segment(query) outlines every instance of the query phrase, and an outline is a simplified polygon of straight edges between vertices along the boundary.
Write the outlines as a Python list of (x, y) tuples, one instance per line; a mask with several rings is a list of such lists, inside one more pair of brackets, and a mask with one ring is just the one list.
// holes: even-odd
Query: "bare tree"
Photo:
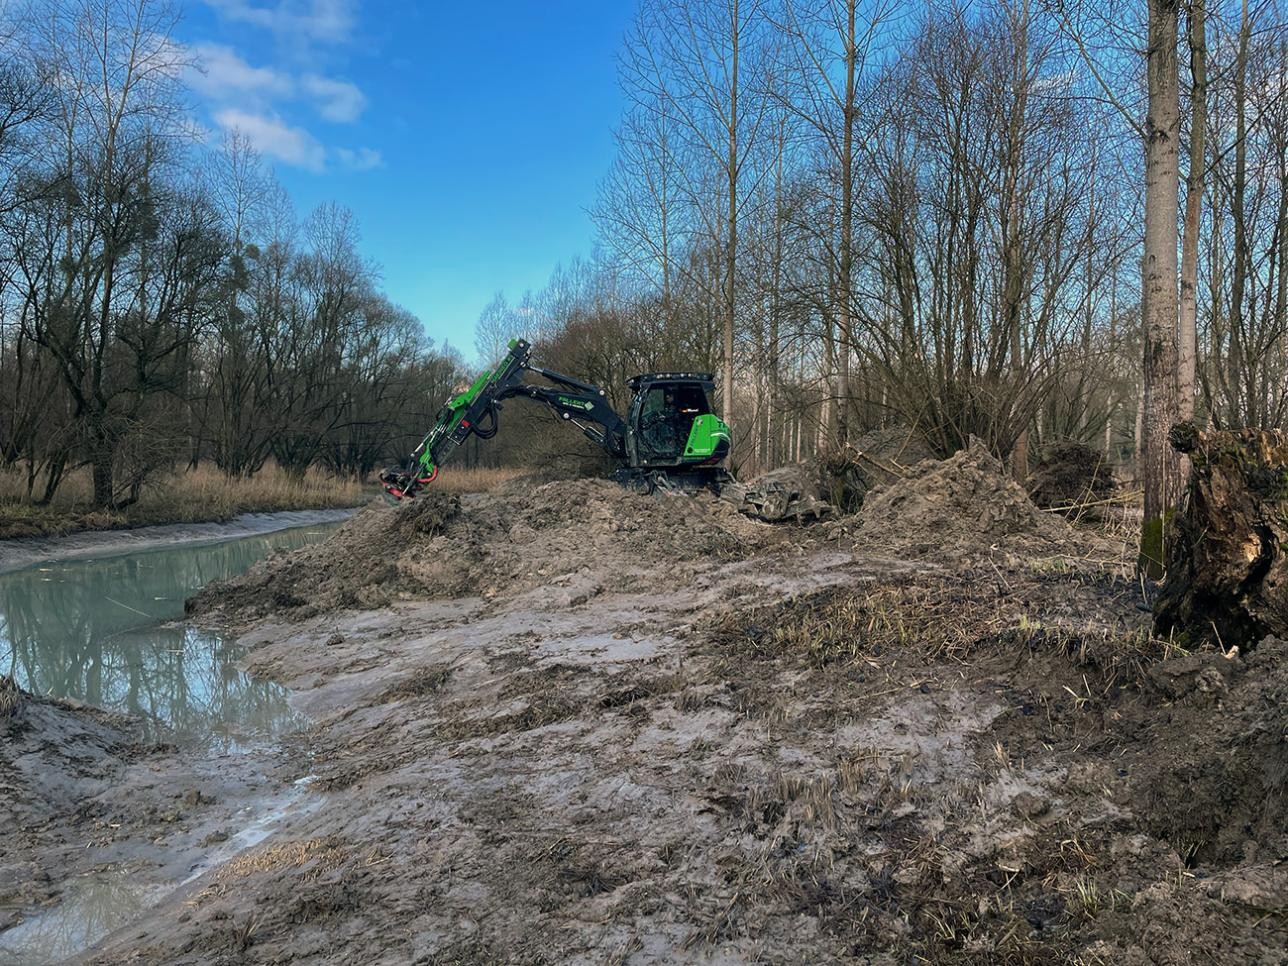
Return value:
[(1180, 115), (1177, 52), (1179, 6), (1177, 0), (1149, 0), (1147, 68), (1148, 107), (1145, 124), (1145, 227), (1142, 266), (1143, 346), (1143, 414), (1141, 468), (1145, 504), (1140, 559), (1141, 571), (1157, 578), (1162, 572), (1167, 521), (1179, 495), (1179, 466), (1174, 452), (1168, 444), (1168, 434), (1178, 415), (1177, 390), (1178, 271), (1176, 226), (1179, 209), (1179, 166)]

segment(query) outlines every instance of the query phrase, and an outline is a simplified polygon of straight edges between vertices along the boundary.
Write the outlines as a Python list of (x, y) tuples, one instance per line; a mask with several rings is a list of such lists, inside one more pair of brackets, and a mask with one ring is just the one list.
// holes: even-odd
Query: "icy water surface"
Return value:
[(183, 616), (183, 600), (211, 581), (241, 573), (274, 551), (294, 549), (323, 538), (339, 524), (323, 524), (215, 543), (188, 544), (106, 558), (51, 564), (0, 575), (0, 674), (11, 674), (24, 689), (136, 715), (149, 738), (216, 751), (234, 750), (289, 728), (294, 717), (279, 686), (254, 679), (236, 668), (238, 651), (219, 635), (172, 622)]

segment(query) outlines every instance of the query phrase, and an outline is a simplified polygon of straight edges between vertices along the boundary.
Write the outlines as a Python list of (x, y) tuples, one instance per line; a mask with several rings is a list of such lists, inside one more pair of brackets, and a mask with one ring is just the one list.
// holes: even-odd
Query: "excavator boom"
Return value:
[[(499, 424), (498, 409), (502, 400), (517, 397), (544, 403), (559, 417), (578, 426), (586, 436), (617, 459), (625, 459), (626, 428), (620, 417), (608, 403), (603, 389), (562, 374), (530, 365), (531, 345), (524, 340), (516, 338), (509, 343), (507, 354), (495, 368), (483, 372), (469, 387), (449, 398), (438, 412), (433, 426), (412, 453), (405, 467), (382, 470), (381, 480), (387, 493), (397, 500), (413, 498), (419, 489), (434, 481), (442, 464), (456, 448), (472, 436), (489, 439), (496, 435)], [(554, 386), (526, 383), (523, 377), (528, 370), (546, 379)]]

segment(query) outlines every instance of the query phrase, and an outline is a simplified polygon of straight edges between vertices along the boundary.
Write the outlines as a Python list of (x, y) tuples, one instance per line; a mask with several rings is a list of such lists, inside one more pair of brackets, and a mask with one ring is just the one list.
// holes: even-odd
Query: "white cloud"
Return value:
[(292, 97), (295, 91), (295, 82), (291, 76), (273, 68), (252, 66), (231, 48), (221, 44), (199, 44), (191, 47), (194, 63), (186, 78), (189, 85), (200, 94), (212, 100), (223, 102), (236, 100), (244, 102), (248, 99), (256, 102), (267, 101), (277, 97)]
[(348, 40), (355, 25), (354, 0), (278, 0), (261, 5), (247, 0), (204, 0), (208, 4), (227, 20), (259, 26), (287, 38), (332, 42)]
[(224, 130), (237, 130), (244, 134), (252, 146), (262, 154), (291, 165), (318, 172), (324, 170), (326, 162), (326, 149), (308, 132), (301, 128), (288, 125), (275, 116), (256, 114), (234, 108), (225, 108), (215, 113), (215, 122)]
[[(274, 161), (316, 172), (331, 170), (366, 171), (383, 165), (381, 154), (370, 147), (335, 147), (326, 145), (303, 125), (305, 113), (337, 125), (357, 122), (369, 104), (361, 89), (352, 82), (311, 71), (298, 73), (285, 66), (256, 66), (227, 44), (203, 43), (188, 48), (188, 60), (194, 65), (184, 71), (189, 86), (204, 100), (218, 129), (240, 131), (257, 151)], [(203, 0), (225, 20), (276, 34), (279, 48), (294, 45), (300, 47), (284, 63), (301, 63), (300, 54), (308, 55), (307, 62), (318, 63), (313, 45), (323, 43), (343, 44), (351, 40), (356, 25), (356, 0)]]
[(204, 43), (192, 46), (187, 52), (185, 78), (192, 89), (217, 106), (251, 110), (266, 110), (277, 102), (299, 99), (307, 101), (321, 118), (335, 123), (350, 123), (358, 119), (367, 106), (367, 98), (356, 84), (310, 72), (299, 77), (274, 67), (251, 65), (230, 47), (222, 44)]
[(321, 116), (330, 121), (341, 123), (355, 122), (365, 108), (367, 103), (365, 95), (353, 84), (347, 81), (333, 79), (314, 74), (309, 74), (302, 77), (301, 84), (303, 90), (314, 102)]
[(352, 171), (366, 171), (383, 166), (383, 159), (379, 151), (365, 147), (354, 150), (343, 148), (335, 149), (335, 156), (342, 166)]

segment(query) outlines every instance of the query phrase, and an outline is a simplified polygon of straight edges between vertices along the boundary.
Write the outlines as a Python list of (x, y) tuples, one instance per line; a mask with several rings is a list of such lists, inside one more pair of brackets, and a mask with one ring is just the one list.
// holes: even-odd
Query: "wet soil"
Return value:
[[(1283, 962), (1288, 944), (1288, 837), (1283, 809), (1288, 769), (1288, 647), (1271, 639), (1243, 657), (1181, 650), (1152, 636), (1138, 585), (1122, 570), (1113, 532), (1089, 532), (1022, 504), (992, 465), (926, 466), (895, 493), (875, 493), (857, 518), (806, 530), (751, 523), (707, 502), (643, 499), (587, 481), (362, 513), (328, 540), (200, 595), (193, 613), (241, 631), (251, 672), (289, 687), (313, 727), (283, 753), (283, 775), (317, 775), (289, 826), (199, 875), (87, 954), (89, 962), (274, 963), (1052, 962), (1117, 963)], [(69, 784), (95, 782), (104, 767), (182, 768), (162, 758), (133, 763), (113, 743), (113, 725), (75, 712), (88, 737)], [(103, 805), (140, 839), (157, 829), (132, 791)], [(47, 866), (41, 841), (32, 840), (32, 863)]]
[(301, 794), (295, 783), (303, 760), (282, 750), (195, 755), (191, 752), (141, 739), (137, 721), (68, 700), (50, 700), (19, 691), (7, 677), (0, 682), (0, 824), (7, 830), (0, 851), (0, 963), (50, 963), (80, 951), (195, 875), (255, 841), (257, 828), (267, 829)]

